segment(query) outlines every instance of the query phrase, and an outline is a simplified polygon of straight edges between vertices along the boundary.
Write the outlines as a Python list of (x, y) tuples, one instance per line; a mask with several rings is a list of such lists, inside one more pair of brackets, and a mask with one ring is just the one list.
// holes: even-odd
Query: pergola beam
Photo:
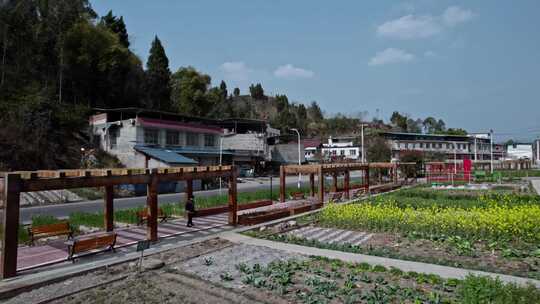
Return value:
[(157, 218), (158, 214), (158, 186), (160, 181), (188, 181), (188, 196), (193, 197), (192, 183), (194, 179), (207, 179), (221, 177), (230, 178), (229, 207), (230, 224), (236, 224), (237, 195), (236, 180), (236, 168), (232, 166), (207, 166), (205, 167), (188, 167), (149, 169), (118, 169), (39, 171), (26, 171), (15, 173), (5, 173), (3, 186), (4, 194), (4, 207), (2, 228), (3, 234), (2, 241), (2, 252), (0, 256), (0, 277), (5, 278), (16, 276), (17, 264), (18, 238), (20, 203), (20, 192), (26, 192), (91, 187), (105, 187), (104, 202), (104, 222), (105, 230), (110, 231), (114, 230), (114, 186), (122, 184), (147, 184), (147, 205), (149, 213), (147, 223), (147, 239), (157, 242), (158, 236)]

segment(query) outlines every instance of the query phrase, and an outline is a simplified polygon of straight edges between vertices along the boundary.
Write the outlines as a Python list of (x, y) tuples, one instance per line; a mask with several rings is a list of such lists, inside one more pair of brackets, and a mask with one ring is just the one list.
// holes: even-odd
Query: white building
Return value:
[(512, 144), (507, 146), (507, 155), (509, 159), (529, 159), (529, 160), (533, 159), (533, 145), (529, 143), (515, 143), (517, 144)]
[(348, 159), (357, 161), (362, 159), (361, 152), (361, 146), (354, 143), (355, 137), (329, 137), (327, 143), (322, 143), (322, 153), (325, 158), (337, 158)]

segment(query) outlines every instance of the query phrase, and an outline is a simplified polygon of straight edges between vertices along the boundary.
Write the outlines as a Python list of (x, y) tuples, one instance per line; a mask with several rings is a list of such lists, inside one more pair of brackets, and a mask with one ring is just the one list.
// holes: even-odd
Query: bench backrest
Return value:
[[(147, 218), (149, 214), (149, 212), (148, 208), (144, 208), (144, 209), (137, 212), (137, 216), (141, 218)], [(158, 208), (158, 217), (164, 216), (164, 212), (163, 212), (162, 208)]]
[(33, 234), (48, 234), (58, 232), (66, 231), (70, 231), (70, 229), (69, 222), (58, 222), (58, 223), (44, 225), (34, 226), (33, 226), (29, 229), (31, 230)]
[(109, 234), (101, 235), (90, 238), (85, 239), (75, 240), (73, 246), (73, 253), (77, 253), (105, 247), (112, 246), (115, 242), (116, 238), (116, 234), (112, 233), (114, 234)]
[(292, 192), (292, 197), (295, 199), (299, 199), (297, 198), (303, 199), (305, 197), (303, 192), (294, 192), (293, 194)]

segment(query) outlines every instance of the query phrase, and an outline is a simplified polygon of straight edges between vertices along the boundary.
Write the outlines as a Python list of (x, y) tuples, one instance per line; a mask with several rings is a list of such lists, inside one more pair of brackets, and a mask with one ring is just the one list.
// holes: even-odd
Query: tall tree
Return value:
[(147, 63), (146, 77), (147, 107), (155, 109), (166, 110), (170, 110), (171, 106), (170, 99), (171, 101), (171, 88), (170, 83), (171, 77), (171, 73), (169, 69), (169, 62), (164, 49), (159, 39), (156, 35), (152, 43), (149, 57)]
[[(208, 99), (207, 92), (211, 82), (210, 76), (199, 72), (194, 67), (181, 67), (178, 71), (173, 74), (171, 78), (172, 90), (172, 100), (173, 108), (179, 112), (187, 115), (206, 116), (218, 99), (212, 98)], [(211, 92), (216, 95), (221, 98), (221, 93), (218, 87), (216, 92)]]
[(101, 22), (109, 29), (113, 32), (118, 35), (119, 40), (121, 44), (127, 48), (130, 46), (128, 33), (122, 15), (119, 18), (113, 15), (112, 10), (110, 10), (107, 15), (106, 15), (101, 18)]
[(312, 102), (307, 110), (309, 119), (314, 122), (321, 122), (324, 118), (322, 111), (316, 101), (312, 101)]
[(251, 97), (255, 99), (265, 99), (264, 90), (261, 84), (259, 83), (258, 82), (255, 86), (254, 84), (250, 85), (249, 89)]
[(238, 97), (240, 94), (240, 89), (237, 87), (235, 87), (233, 91), (233, 95), (236, 97)]
[(394, 111), (390, 119), (391, 123), (401, 131), (403, 132), (407, 132), (407, 117), (403, 115), (396, 111)]
[(227, 99), (228, 95), (227, 86), (225, 82), (225, 81), (222, 80), (220, 84), (220, 86), (219, 88), (221, 93), (222, 99), (223, 100)]

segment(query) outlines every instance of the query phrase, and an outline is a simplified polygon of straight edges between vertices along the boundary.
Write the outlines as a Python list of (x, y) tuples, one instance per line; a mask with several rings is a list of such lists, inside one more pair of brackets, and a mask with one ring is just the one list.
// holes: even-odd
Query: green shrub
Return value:
[(459, 303), (468, 304), (505, 304), (509, 303), (516, 304), (521, 304), (540, 303), (540, 291), (532, 285), (528, 285), (527, 287), (520, 287), (515, 284), (504, 284), (498, 279), (493, 279), (488, 277), (468, 275), (459, 285), (457, 292)]

